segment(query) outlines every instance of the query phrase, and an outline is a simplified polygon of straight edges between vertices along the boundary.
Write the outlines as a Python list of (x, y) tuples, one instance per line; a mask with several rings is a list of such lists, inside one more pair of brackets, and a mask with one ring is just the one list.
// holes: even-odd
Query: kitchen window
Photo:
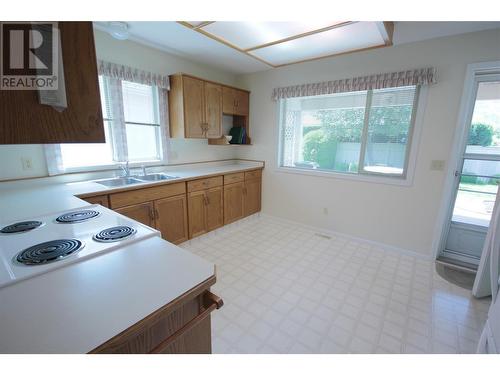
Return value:
[(340, 173), (346, 175), (359, 175), (384, 176), (402, 179), (406, 178), (420, 88), (417, 85), (399, 87), (337, 93), (333, 94), (284, 98), (279, 99), (280, 114), (279, 118), (280, 130), (280, 168), (316, 172)]
[[(168, 125), (166, 121), (168, 81), (161, 81), (160, 76), (148, 77), (147, 73), (122, 66), (106, 63), (110, 74), (99, 74), (99, 84), (105, 135), (105, 143), (82, 144), (58, 144), (45, 146), (46, 158), (50, 175), (72, 172), (87, 171), (114, 168), (120, 163), (128, 161), (133, 165), (154, 165), (166, 163), (167, 135)], [(155, 84), (155, 79), (164, 85), (160, 87)], [(117, 77), (117, 72), (122, 73), (123, 77)]]

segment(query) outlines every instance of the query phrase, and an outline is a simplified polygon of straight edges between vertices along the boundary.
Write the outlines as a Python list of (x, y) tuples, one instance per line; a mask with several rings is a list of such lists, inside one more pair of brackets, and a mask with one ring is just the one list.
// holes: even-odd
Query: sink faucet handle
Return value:
[(143, 176), (146, 176), (147, 174), (146, 170), (146, 166), (145, 165), (141, 165), (142, 171)]

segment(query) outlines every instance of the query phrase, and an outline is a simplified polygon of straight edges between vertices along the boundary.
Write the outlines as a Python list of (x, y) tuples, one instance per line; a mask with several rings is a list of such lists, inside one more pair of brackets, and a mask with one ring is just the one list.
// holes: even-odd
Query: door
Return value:
[(226, 114), (230, 115), (234, 114), (235, 108), (235, 90), (229, 87), (223, 86), (222, 90), (223, 106), (223, 113)]
[(235, 90), (235, 104), (236, 106), (235, 111), (236, 115), (247, 116), (249, 112), (249, 96), (248, 92), (243, 91), (239, 90)]
[(224, 224), (228, 224), (244, 217), (243, 187), (244, 189), (244, 182), (240, 182), (238, 183), (230, 184), (224, 186)]
[(206, 191), (206, 202), (207, 232), (218, 228), (223, 225), (223, 187), (217, 187), (207, 190)]
[(455, 180), (452, 205), (449, 212), (447, 234), (442, 244), (440, 256), (465, 263), (474, 267), (478, 265), (495, 203), (500, 177), (500, 74), (484, 74), (475, 77), (474, 90), (467, 114), (467, 131), (459, 162), (455, 174)]
[(222, 87), (219, 85), (207, 82), (204, 83), (205, 107), (205, 121), (208, 125), (208, 129), (206, 134), (207, 138), (217, 138), (221, 137), (222, 133)]
[(184, 108), (185, 134), (186, 138), (205, 138), (204, 127), (204, 82), (194, 78), (183, 76), (183, 92)]
[(259, 212), (261, 209), (261, 178), (257, 179), (253, 179), (245, 181), (244, 196), (244, 215), (247, 216)]
[(147, 202), (145, 203), (137, 204), (119, 208), (113, 210), (121, 214), (139, 222), (153, 228), (155, 227), (154, 213), (153, 204), (152, 202)]
[(175, 244), (178, 244), (188, 240), (188, 230), (187, 207), (187, 200), (185, 195), (181, 195), (157, 200), (154, 203), (156, 217), (156, 227), (161, 233), (164, 239)]
[(200, 191), (190, 192), (188, 195), (188, 207), (189, 229), (189, 237), (192, 238), (200, 235), (206, 233), (207, 224), (206, 209), (206, 198), (205, 191)]

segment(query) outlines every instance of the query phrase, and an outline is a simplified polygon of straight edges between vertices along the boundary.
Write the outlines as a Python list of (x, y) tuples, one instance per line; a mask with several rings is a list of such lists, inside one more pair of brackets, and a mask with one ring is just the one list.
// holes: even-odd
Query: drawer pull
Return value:
[(173, 342), (185, 333), (194, 327), (205, 319), (213, 310), (220, 309), (223, 305), (223, 301), (220, 297), (208, 291), (203, 295), (203, 304), (204, 304), (202, 312), (188, 322), (182, 327), (172, 335), (167, 338), (150, 351), (149, 353), (154, 354), (160, 353)]

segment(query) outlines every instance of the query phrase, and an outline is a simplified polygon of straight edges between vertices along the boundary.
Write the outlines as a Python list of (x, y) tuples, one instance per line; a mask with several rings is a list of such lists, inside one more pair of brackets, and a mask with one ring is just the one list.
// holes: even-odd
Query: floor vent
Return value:
[(315, 233), (316, 236), (326, 239), (331, 239), (331, 237), (327, 235), (319, 233)]

